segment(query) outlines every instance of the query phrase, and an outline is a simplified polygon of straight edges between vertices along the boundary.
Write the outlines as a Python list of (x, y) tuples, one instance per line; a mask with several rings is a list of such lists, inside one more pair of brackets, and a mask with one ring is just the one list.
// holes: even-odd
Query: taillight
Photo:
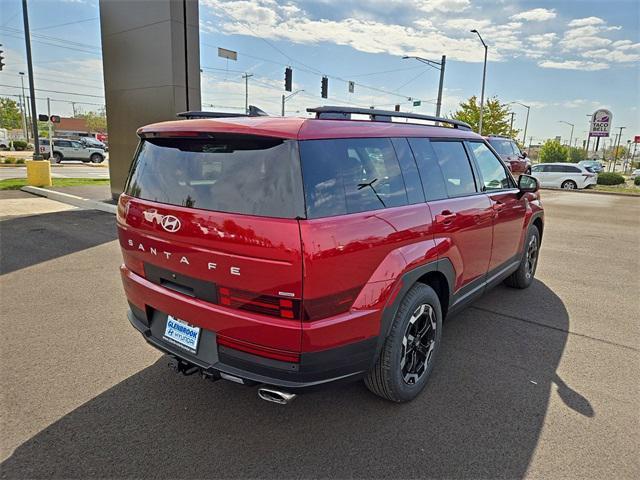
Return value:
[(127, 268), (134, 273), (144, 278), (145, 278), (144, 263), (143, 261), (131, 255), (125, 253), (123, 256), (124, 258), (124, 262)]
[[(287, 362), (299, 363), (300, 359), (299, 354), (291, 352), (282, 351), (260, 346), (253, 344), (232, 339), (217, 335), (217, 341), (218, 345), (224, 347), (260, 356)], [(221, 353), (224, 353), (224, 349), (220, 349)]]
[(304, 304), (304, 314), (303, 318), (306, 322), (325, 318), (349, 311), (360, 291), (361, 287), (355, 288), (335, 293), (331, 295), (314, 299), (305, 299)]
[(275, 296), (262, 295), (257, 293), (225, 287), (218, 287), (218, 300), (219, 304), (227, 307), (241, 309), (275, 317), (295, 320), (300, 319), (300, 301), (296, 299), (282, 298)]

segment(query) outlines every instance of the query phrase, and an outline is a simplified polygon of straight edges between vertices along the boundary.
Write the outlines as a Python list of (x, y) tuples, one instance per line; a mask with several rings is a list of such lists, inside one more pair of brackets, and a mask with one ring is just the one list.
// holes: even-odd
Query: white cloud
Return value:
[(568, 23), (568, 27), (581, 27), (586, 26), (601, 25), (606, 24), (604, 20), (598, 17), (592, 17), (587, 17), (573, 20)]
[(546, 33), (544, 34), (530, 35), (528, 38), (529, 43), (534, 47), (542, 50), (546, 50), (552, 47), (554, 41), (557, 36), (556, 33)]
[(546, 60), (538, 63), (538, 65), (542, 68), (556, 69), (573, 70), (594, 71), (608, 69), (609, 67), (608, 63), (574, 60), (567, 60), (561, 61)]
[(420, 10), (426, 12), (432, 12), (436, 11), (443, 12), (455, 12), (467, 9), (470, 5), (470, 0), (417, 0), (415, 6)]
[(477, 29), (481, 29), (487, 27), (491, 25), (491, 21), (487, 19), (467, 18), (452, 18), (444, 21), (444, 26), (449, 29), (456, 30), (468, 31), (473, 28)]
[(538, 21), (543, 21), (550, 20), (556, 17), (557, 15), (554, 9), (537, 8), (521, 12), (510, 17), (513, 20)]

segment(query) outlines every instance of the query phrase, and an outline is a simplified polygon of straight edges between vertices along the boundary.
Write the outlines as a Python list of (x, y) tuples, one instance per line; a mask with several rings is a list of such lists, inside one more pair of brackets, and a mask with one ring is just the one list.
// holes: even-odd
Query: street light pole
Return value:
[(42, 156), (39, 149), (38, 126), (37, 124), (38, 118), (36, 109), (35, 92), (31, 47), (29, 25), (27, 4), (27, 0), (22, 0), (24, 30), (27, 58), (29, 81), (30, 97), (34, 144), (34, 160), (42, 160)]
[(621, 127), (617, 127), (621, 130), (617, 136), (617, 141), (614, 147), (614, 156), (613, 167), (612, 171), (615, 172), (616, 165), (617, 161), (618, 153), (620, 142), (622, 135), (622, 130), (626, 128), (627, 127), (623, 126)]
[(569, 147), (571, 147), (573, 138), (574, 128), (575, 125), (569, 122), (560, 120), (559, 123), (563, 123), (568, 125), (571, 126), (571, 130), (569, 143)]
[(248, 98), (248, 79), (254, 75), (246, 73), (241, 77), (245, 79), (245, 113), (249, 115)]
[(479, 117), (479, 121), (478, 132), (481, 136), (482, 134), (483, 117), (484, 101), (485, 86), (486, 78), (486, 74), (487, 60), (488, 48), (486, 44), (477, 30), (473, 29), (470, 33), (476, 33), (484, 47), (484, 57), (483, 74), (481, 94), (481, 99)]
[(439, 80), (439, 84), (436, 107), (436, 117), (440, 117), (441, 113), (442, 103), (443, 90), (444, 78), (446, 62), (446, 55), (442, 55), (441, 62), (438, 62), (420, 57), (414, 56), (403, 56), (402, 59), (414, 59), (419, 61), (439, 70), (440, 72)]
[(285, 102), (291, 98), (299, 93), (304, 92), (304, 90), (298, 90), (287, 96), (286, 97), (283, 93), (282, 97), (282, 105), (281, 116), (284, 117), (285, 115)]
[(30, 137), (29, 137), (27, 109), (26, 97), (25, 93), (24, 84), (24, 78), (25, 72), (19, 72), (20, 77), (21, 81), (22, 91), (21, 105), (23, 106), (23, 122), (24, 134), (26, 138), (27, 142), (29, 142)]

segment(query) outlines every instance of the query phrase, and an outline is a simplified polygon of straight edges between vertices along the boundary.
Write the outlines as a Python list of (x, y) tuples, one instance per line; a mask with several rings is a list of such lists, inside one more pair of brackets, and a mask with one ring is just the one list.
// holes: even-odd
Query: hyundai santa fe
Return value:
[(298, 393), (331, 383), (363, 379), (372, 392), (396, 403), (411, 400), (424, 388), (438, 357), (444, 319), (501, 281), (514, 288), (528, 288), (535, 274), (544, 221), (536, 178), (522, 174), (517, 183), (494, 149), (462, 122), (406, 113), (339, 107), (309, 108), (316, 118), (289, 118), (189, 112), (186, 119), (153, 124), (139, 129), (140, 142), (118, 207), (117, 224), (124, 262), (120, 271), (130, 308), (129, 320), (150, 344), (169, 355), (171, 367), (182, 373), (258, 386), (258, 396), (271, 402), (288, 403)]

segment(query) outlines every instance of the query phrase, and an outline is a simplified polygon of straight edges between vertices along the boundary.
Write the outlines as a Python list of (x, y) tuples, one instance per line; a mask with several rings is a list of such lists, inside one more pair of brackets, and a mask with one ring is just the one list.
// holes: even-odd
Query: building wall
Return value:
[(146, 124), (175, 119), (177, 113), (188, 110), (200, 110), (199, 15), (197, 0), (130, 0), (126, 1), (100, 0), (100, 10), (106, 109), (109, 124), (110, 172), (112, 196), (116, 197), (121, 193), (138, 141), (136, 130)]

